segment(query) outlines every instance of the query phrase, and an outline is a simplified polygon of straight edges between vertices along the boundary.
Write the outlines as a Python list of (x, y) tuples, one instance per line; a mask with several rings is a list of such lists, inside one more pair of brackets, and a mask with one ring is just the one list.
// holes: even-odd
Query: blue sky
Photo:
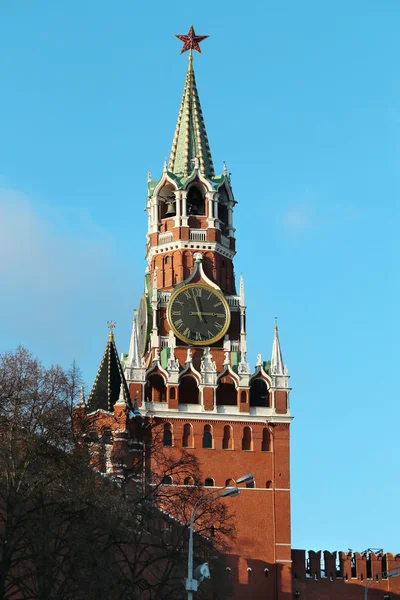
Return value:
[(236, 275), (245, 274), (250, 362), (254, 367), (257, 352), (270, 357), (274, 317), (278, 315), (284, 358), (292, 378), (292, 481), (293, 545), (298, 548), (360, 550), (373, 546), (400, 553), (398, 521), (398, 426), (400, 414), (396, 376), (399, 353), (399, 243), (400, 87), (398, 70), (400, 5), (398, 0), (251, 2), (142, 2), (3, 0), (0, 4), (0, 261), (2, 330), (0, 352), (22, 343), (47, 363), (54, 361), (66, 366), (76, 359), (90, 388), (107, 340), (106, 320), (117, 321), (116, 339), (119, 352), (128, 350), (132, 311), (142, 293), (146, 223), (144, 208), (148, 168), (156, 177), (170, 148), (188, 61), (173, 33), (186, 33), (192, 21), (198, 34), (210, 34), (195, 62), (196, 75), (215, 166), (220, 172), (226, 159), (238, 203), (234, 216), (237, 229)]

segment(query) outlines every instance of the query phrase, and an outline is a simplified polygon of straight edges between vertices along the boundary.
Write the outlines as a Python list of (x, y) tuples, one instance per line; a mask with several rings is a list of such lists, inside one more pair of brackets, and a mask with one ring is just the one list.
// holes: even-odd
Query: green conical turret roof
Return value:
[(192, 53), (190, 51), (189, 58), (189, 62), (184, 89), (170, 155), (168, 170), (176, 175), (182, 177), (186, 177), (193, 171), (194, 163), (193, 159), (198, 159), (198, 164), (200, 173), (208, 178), (214, 177), (214, 169), (209, 145), (194, 74)]

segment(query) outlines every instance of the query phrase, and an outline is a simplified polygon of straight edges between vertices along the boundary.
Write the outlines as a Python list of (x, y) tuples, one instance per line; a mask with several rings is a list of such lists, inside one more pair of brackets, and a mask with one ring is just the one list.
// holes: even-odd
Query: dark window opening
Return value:
[(205, 197), (203, 192), (195, 185), (190, 187), (187, 196), (187, 211), (188, 215), (205, 215)]
[(182, 446), (185, 447), (193, 447), (193, 434), (192, 425), (187, 423), (184, 426), (183, 436), (182, 441)]
[(172, 483), (172, 477), (170, 476), (164, 476), (161, 482), (164, 485), (171, 485)]
[(237, 392), (233, 380), (229, 377), (223, 377), (219, 382), (216, 392), (216, 403), (219, 407), (221, 405), (236, 406), (237, 404)]
[(245, 391), (242, 391), (240, 397), (240, 402), (242, 403), (246, 403), (247, 399), (247, 395)]
[(157, 374), (153, 374), (155, 375), (150, 375), (146, 383), (145, 390), (145, 397), (147, 402), (166, 402), (166, 388), (163, 377)]
[(166, 423), (165, 425), (164, 423), (163, 443), (164, 446), (170, 447), (173, 445), (173, 441), (172, 428), (170, 424)]
[(262, 451), (266, 452), (271, 450), (271, 448), (270, 441), (271, 443), (270, 434), (268, 428), (264, 428), (263, 430), (262, 445)]
[(194, 484), (194, 482), (193, 477), (189, 476), (187, 477), (186, 477), (184, 481), (184, 485), (191, 486), (195, 485)]
[(204, 426), (203, 439), (203, 448), (208, 449), (212, 449), (213, 447), (213, 438), (212, 429), (210, 425), (206, 425)]
[(250, 406), (269, 407), (270, 405), (270, 401), (269, 394), (266, 382), (262, 379), (259, 378), (252, 381), (250, 392)]
[(216, 527), (212, 526), (210, 528), (210, 536), (213, 537), (215, 536), (215, 528)]
[(233, 449), (233, 441), (232, 430), (231, 426), (227, 425), (224, 428), (224, 435), (223, 440), (222, 447), (224, 450)]
[(244, 427), (243, 433), (242, 444), (242, 450), (247, 450), (245, 451), (253, 450), (252, 432), (250, 427)]
[(351, 561), (351, 578), (357, 578), (357, 565), (355, 556), (353, 554)]
[(250, 482), (247, 482), (246, 484), (246, 488), (253, 488), (255, 487), (255, 483), (254, 480)]
[(273, 481), (269, 480), (266, 483), (266, 487), (267, 489), (271, 489), (272, 487), (272, 482)]
[(179, 402), (185, 404), (199, 404), (199, 391), (196, 379), (191, 376), (184, 376), (181, 381), (179, 387)]
[(176, 398), (176, 389), (177, 388), (173, 387), (169, 389), (171, 390), (170, 391), (169, 396), (171, 400), (175, 400)]
[(214, 480), (211, 478), (206, 478), (205, 481), (205, 486), (208, 487), (213, 487), (214, 485)]

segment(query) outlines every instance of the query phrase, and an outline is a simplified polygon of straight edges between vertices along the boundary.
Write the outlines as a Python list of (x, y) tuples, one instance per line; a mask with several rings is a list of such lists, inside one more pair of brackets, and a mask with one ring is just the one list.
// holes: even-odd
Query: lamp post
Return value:
[[(188, 592), (188, 600), (193, 600), (193, 591), (197, 591), (198, 587), (198, 581), (193, 578), (193, 543), (194, 523), (197, 511), (203, 504), (214, 501), (223, 497), (233, 497), (239, 495), (240, 491), (237, 487), (227, 486), (220, 488), (211, 490), (199, 498), (194, 505), (191, 516), (189, 530), (188, 568), (188, 576), (186, 580), (186, 589)], [(235, 486), (236, 486), (242, 483), (249, 483), (255, 480), (253, 474), (248, 474), (238, 478), (235, 482)]]
[[(366, 582), (364, 593), (364, 600), (368, 600), (368, 595), (369, 589), (373, 584), (378, 582), (380, 580), (376, 579), (373, 579)], [(390, 570), (386, 572), (386, 576), (387, 578), (396, 577), (400, 575), (400, 571), (399, 571), (395, 569), (400, 569), (400, 565), (397, 565), (397, 566)]]

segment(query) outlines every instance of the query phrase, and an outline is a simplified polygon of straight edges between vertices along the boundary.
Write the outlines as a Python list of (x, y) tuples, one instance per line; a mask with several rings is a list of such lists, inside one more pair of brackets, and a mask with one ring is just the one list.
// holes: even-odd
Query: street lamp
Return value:
[[(364, 592), (364, 600), (368, 600), (368, 595), (369, 589), (373, 584), (378, 582), (380, 580), (376, 579), (372, 579), (372, 580), (366, 582), (366, 584)], [(397, 566), (390, 570), (385, 573), (387, 578), (396, 577), (400, 575), (400, 572), (395, 569), (400, 569), (400, 565), (397, 565)]]
[[(253, 474), (247, 474), (234, 481), (235, 487), (229, 486), (225, 486), (221, 488), (211, 490), (199, 498), (196, 502), (193, 508), (190, 521), (189, 532), (188, 566), (188, 576), (186, 580), (186, 589), (188, 592), (188, 600), (193, 600), (193, 591), (197, 591), (199, 582), (198, 580), (193, 578), (193, 539), (194, 523), (197, 511), (199, 507), (206, 503), (215, 501), (220, 498), (234, 497), (240, 494), (240, 490), (236, 486), (242, 483), (249, 483), (255, 480)], [(208, 565), (201, 573), (202, 578), (209, 578)]]

